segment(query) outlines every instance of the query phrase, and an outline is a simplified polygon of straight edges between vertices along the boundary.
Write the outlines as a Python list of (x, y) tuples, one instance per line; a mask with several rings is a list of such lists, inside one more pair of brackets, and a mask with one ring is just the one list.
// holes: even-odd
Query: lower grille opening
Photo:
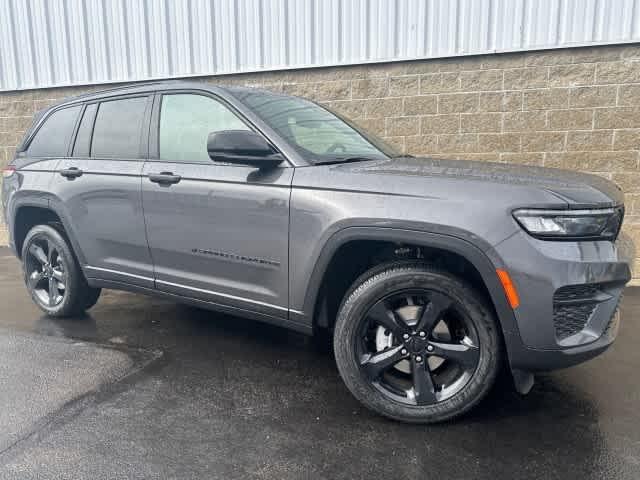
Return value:
[(586, 326), (597, 305), (601, 292), (598, 284), (585, 284), (579, 285), (566, 286), (557, 290), (554, 295), (553, 312), (554, 325), (557, 339), (562, 340), (582, 331)]
[(595, 304), (585, 304), (583, 305), (554, 305), (554, 322), (556, 333), (556, 337), (560, 340), (567, 338), (579, 332), (584, 329), (596, 306)]

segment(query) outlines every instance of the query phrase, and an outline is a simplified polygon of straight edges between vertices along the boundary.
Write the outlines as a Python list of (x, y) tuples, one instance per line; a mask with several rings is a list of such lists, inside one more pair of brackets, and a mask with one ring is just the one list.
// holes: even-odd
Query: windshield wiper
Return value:
[(353, 156), (349, 157), (342, 158), (329, 160), (315, 162), (314, 165), (327, 165), (334, 164), (351, 163), (365, 161), (371, 161), (379, 159), (369, 157), (359, 156)]

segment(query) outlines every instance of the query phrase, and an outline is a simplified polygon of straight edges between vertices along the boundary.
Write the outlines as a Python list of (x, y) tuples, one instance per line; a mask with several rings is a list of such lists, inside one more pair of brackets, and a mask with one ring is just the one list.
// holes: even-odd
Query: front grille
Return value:
[(553, 313), (556, 336), (558, 340), (562, 340), (571, 336), (583, 330), (597, 306), (597, 297), (600, 293), (599, 284), (585, 284), (579, 285), (566, 286), (559, 289), (554, 293)]

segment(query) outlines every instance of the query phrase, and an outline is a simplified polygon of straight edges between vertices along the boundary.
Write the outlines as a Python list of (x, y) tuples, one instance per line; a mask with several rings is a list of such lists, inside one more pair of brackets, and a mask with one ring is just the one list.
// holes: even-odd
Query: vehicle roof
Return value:
[(140, 83), (132, 85), (124, 85), (86, 93), (71, 97), (66, 98), (61, 101), (56, 103), (49, 108), (80, 102), (87, 102), (112, 97), (140, 93), (146, 93), (160, 90), (171, 89), (195, 89), (208, 91), (222, 95), (243, 91), (258, 90), (254, 88), (240, 87), (235, 87), (220, 85), (215, 85), (203, 82), (178, 80), (169, 80), (165, 81), (159, 81)]

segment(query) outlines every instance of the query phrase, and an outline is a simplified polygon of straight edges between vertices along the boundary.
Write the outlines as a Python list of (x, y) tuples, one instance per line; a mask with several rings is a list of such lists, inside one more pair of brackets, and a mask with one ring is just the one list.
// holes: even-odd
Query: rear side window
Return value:
[(34, 137), (31, 141), (27, 150), (27, 155), (35, 157), (62, 157), (67, 156), (69, 145), (81, 106), (75, 106), (58, 110), (52, 113), (38, 130)]
[(140, 150), (141, 130), (144, 118), (147, 101), (147, 96), (108, 101), (100, 103), (96, 116), (90, 153), (92, 157), (123, 158), (140, 158)]

